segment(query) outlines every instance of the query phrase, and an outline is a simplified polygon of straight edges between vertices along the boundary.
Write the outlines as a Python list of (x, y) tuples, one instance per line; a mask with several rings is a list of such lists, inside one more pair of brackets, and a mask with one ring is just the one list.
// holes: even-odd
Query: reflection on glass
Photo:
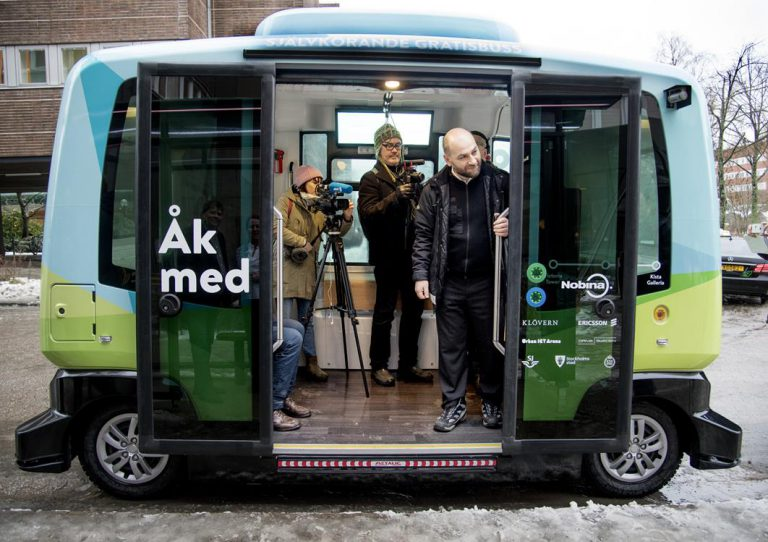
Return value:
[[(158, 357), (154, 362), (153, 396), (156, 434), (159, 438), (234, 439), (256, 440), (258, 436), (258, 371), (252, 353), (257, 352), (259, 297), (249, 290), (257, 284), (251, 266), (255, 250), (242, 250), (254, 242), (252, 222), (261, 223), (259, 179), (260, 122), (259, 79), (218, 76), (214, 82), (201, 75), (193, 79), (156, 77), (152, 108), (152, 173), (158, 204), (153, 223), (157, 248), (154, 285), (157, 298), (172, 292), (182, 300), (181, 313), (158, 318)], [(166, 397), (183, 392), (185, 399), (168, 404)]]
[(46, 83), (46, 64), (45, 51), (41, 49), (20, 49), (19, 54), (21, 77), (21, 83), (31, 84), (38, 83)]
[[(568, 98), (529, 96), (526, 111), (526, 129), (524, 155), (525, 194), (521, 298), (521, 353), (523, 377), (519, 380), (517, 438), (609, 438), (614, 434), (618, 376), (620, 363), (621, 309), (617, 262), (619, 255), (623, 216), (619, 206), (626, 158), (623, 149), (626, 127), (622, 112), (623, 102), (616, 98), (591, 107), (579, 102), (568, 103)], [(616, 303), (616, 309), (610, 317), (600, 316), (597, 306), (606, 302)]]
[(62, 48), (62, 63), (64, 70), (64, 77), (66, 77), (75, 63), (87, 54), (87, 49), (83, 47)]

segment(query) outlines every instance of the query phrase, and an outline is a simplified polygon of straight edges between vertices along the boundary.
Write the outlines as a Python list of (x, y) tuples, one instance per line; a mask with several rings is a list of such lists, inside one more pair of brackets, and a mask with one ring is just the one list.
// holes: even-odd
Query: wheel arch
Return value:
[(136, 373), (131, 371), (80, 371), (60, 370), (56, 374), (51, 385), (51, 402), (54, 409), (70, 417), (70, 422), (67, 429), (67, 438), (73, 457), (80, 456), (81, 441), (89, 421), (99, 412), (114, 405), (124, 405), (129, 408), (137, 408)]

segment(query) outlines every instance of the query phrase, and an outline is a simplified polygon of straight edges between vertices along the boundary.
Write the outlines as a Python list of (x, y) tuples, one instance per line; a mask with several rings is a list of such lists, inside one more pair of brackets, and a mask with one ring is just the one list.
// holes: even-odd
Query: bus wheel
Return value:
[(181, 471), (182, 458), (165, 455), (141, 453), (138, 448), (138, 415), (132, 408), (125, 406), (116, 406), (98, 414), (91, 420), (84, 433), (80, 456), (80, 461), (85, 472), (92, 482), (101, 489), (117, 497), (139, 499), (153, 496), (167, 489)]
[(585, 455), (584, 460), (585, 474), (596, 489), (604, 495), (620, 497), (641, 497), (652, 493), (662, 488), (672, 477), (679, 467), (682, 455), (675, 426), (670, 417), (662, 409), (650, 404), (642, 403), (634, 406), (631, 418), (629, 447), (622, 452), (591, 454)]

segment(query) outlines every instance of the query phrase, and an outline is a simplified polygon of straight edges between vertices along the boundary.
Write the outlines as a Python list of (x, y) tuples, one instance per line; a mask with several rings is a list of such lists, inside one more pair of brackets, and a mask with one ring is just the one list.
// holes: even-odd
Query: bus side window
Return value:
[(136, 80), (132, 78), (125, 81), (118, 90), (112, 115), (104, 160), (99, 228), (99, 281), (104, 284), (131, 290), (135, 289), (135, 248), (134, 207), (135, 203), (134, 188), (136, 142)]
[(671, 259), (671, 227), (670, 184), (667, 157), (667, 150), (658, 103), (652, 95), (644, 93), (642, 100), (641, 129), (641, 144), (639, 165), (638, 262), (638, 273), (637, 294), (641, 295), (665, 290), (670, 287)]

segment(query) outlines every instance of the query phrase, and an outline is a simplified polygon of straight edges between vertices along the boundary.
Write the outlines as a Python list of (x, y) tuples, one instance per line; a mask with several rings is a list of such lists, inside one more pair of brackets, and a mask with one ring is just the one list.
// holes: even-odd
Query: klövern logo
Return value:
[(608, 279), (603, 274), (595, 273), (589, 277), (584, 281), (580, 280), (572, 281), (565, 280), (561, 282), (561, 288), (568, 290), (579, 290), (586, 291), (587, 294), (593, 298), (597, 299), (605, 296), (608, 292), (610, 287)]
[[(198, 283), (201, 290), (214, 295), (222, 290), (222, 282), (225, 289), (234, 294), (249, 293), (250, 282), (249, 277), (249, 258), (240, 258), (240, 267), (231, 270), (225, 274), (219, 269), (209, 269), (201, 271), (198, 277), (193, 269), (162, 269), (160, 273), (161, 281), (161, 292), (188, 293), (198, 293)], [(159, 254), (165, 254), (173, 250), (179, 250), (184, 254), (217, 254), (212, 242), (217, 230), (203, 231), (202, 220), (198, 218), (193, 220), (192, 229), (192, 243), (191, 247), (176, 218), (181, 212), (179, 205), (170, 205), (168, 212), (173, 218), (158, 251)]]

